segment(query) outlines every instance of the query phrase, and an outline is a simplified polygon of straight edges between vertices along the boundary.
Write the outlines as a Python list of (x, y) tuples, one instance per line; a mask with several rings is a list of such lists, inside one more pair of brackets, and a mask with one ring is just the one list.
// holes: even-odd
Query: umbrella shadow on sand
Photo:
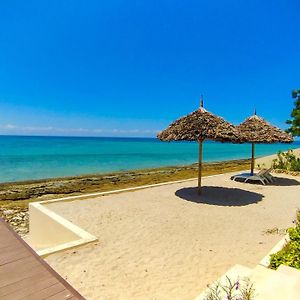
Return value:
[(243, 206), (261, 202), (264, 196), (261, 194), (244, 190), (237, 188), (233, 188), (210, 186), (206, 186), (202, 188), (202, 194), (198, 196), (197, 188), (195, 187), (183, 188), (176, 191), (175, 195), (180, 198), (190, 202), (221, 206)]

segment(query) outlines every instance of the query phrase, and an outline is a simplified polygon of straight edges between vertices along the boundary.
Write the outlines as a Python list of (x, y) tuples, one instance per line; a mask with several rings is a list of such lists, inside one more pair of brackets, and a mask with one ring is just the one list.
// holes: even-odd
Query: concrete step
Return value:
[(256, 292), (257, 297), (254, 299), (261, 300), (300, 300), (300, 290), (299, 286), (298, 277), (294, 277), (293, 275), (269, 269), (261, 266), (257, 266), (254, 270), (250, 278), (254, 285)]
[(276, 272), (279, 272), (286, 275), (291, 276), (298, 279), (299, 283), (300, 281), (300, 270), (295, 268), (284, 265), (280, 265), (278, 269), (277, 268)]
[(271, 269), (264, 267), (260, 265), (258, 265), (252, 270), (251, 277), (250, 275), (251, 280), (255, 281), (257, 283), (255, 284), (263, 285), (265, 281), (268, 281), (271, 275), (272, 276), (275, 272), (275, 271)]
[[(300, 270), (295, 269), (287, 266), (280, 266), (277, 271), (258, 265), (253, 269), (248, 268), (241, 265), (236, 265), (231, 268), (220, 278), (214, 283), (218, 282), (223, 285), (228, 285), (227, 277), (233, 281), (247, 277), (250, 278), (250, 282), (254, 284), (255, 294), (255, 300), (300, 300)], [(209, 289), (207, 289), (199, 295), (195, 300), (203, 300), (206, 296)], [(226, 295), (222, 295), (223, 297)]]
[[(252, 269), (249, 268), (241, 265), (236, 264), (238, 265), (235, 265), (231, 268), (221, 277), (212, 284), (213, 285), (218, 282), (223, 285), (227, 285), (228, 283), (227, 276), (230, 280), (234, 281), (246, 277), (250, 277), (251, 273), (252, 273)], [(199, 295), (194, 299), (197, 300), (201, 300), (205, 299), (207, 294), (209, 291), (209, 289), (206, 289)]]

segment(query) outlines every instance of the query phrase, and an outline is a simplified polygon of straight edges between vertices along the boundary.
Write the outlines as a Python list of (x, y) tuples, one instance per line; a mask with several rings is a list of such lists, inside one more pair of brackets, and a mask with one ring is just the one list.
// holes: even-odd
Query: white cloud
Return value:
[(50, 131), (54, 130), (54, 128), (50, 126), (46, 127), (40, 127), (30, 126), (26, 126), (24, 127), (15, 127), (15, 128), (25, 131)]
[(94, 129), (93, 132), (97, 133), (101, 133), (105, 130), (101, 129)]
[(119, 135), (123, 136), (128, 135), (139, 136), (148, 135), (153, 135), (157, 134), (160, 130), (140, 129), (108, 129), (98, 128), (94, 129), (82, 128), (81, 127), (77, 128), (62, 128), (50, 126), (22, 126), (10, 124), (0, 125), (0, 133), (11, 134), (46, 134), (53, 135), (57, 134), (72, 135), (94, 135), (101, 134), (106, 136), (111, 134), (114, 135)]
[(4, 125), (0, 125), (0, 129), (5, 129), (9, 130), (17, 128), (15, 127), (17, 126), (10, 124), (6, 124)]

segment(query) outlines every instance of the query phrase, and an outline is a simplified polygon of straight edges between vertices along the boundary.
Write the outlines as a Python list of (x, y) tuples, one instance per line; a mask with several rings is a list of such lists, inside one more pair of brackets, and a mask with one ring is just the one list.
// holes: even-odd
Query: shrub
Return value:
[(294, 221), (296, 225), (294, 228), (289, 228), (287, 232), (288, 232), (290, 240), (283, 248), (283, 249), (276, 253), (271, 255), (270, 264), (270, 268), (275, 269), (276, 269), (282, 264), (299, 269), (300, 269), (300, 211), (298, 211), (296, 221)]
[(294, 153), (293, 150), (289, 150), (286, 152), (279, 151), (277, 155), (277, 158), (273, 160), (272, 164), (272, 168), (277, 169), (279, 169), (291, 171), (300, 171), (300, 158), (297, 158)]
[(249, 278), (245, 278), (241, 280), (232, 281), (229, 277), (226, 277), (227, 282), (223, 285), (219, 282), (209, 287), (209, 291), (204, 299), (207, 300), (220, 300), (224, 299), (229, 300), (253, 300), (255, 296), (255, 290)]

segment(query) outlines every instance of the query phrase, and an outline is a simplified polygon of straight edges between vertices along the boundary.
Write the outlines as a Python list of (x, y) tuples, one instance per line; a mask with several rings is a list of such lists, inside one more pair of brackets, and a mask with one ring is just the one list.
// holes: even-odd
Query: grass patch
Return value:
[(282, 170), (299, 172), (300, 170), (300, 158), (295, 155), (293, 151), (294, 150), (289, 150), (286, 152), (279, 151), (277, 154), (277, 158), (273, 160), (272, 164), (272, 168)]
[(298, 210), (297, 214), (296, 219), (294, 222), (296, 227), (292, 228), (288, 228), (288, 232), (290, 240), (283, 248), (283, 249), (276, 253), (271, 255), (270, 264), (269, 268), (276, 269), (282, 264), (299, 269), (300, 269), (300, 211)]
[(286, 229), (280, 229), (276, 227), (268, 229), (264, 231), (263, 230), (263, 234), (268, 235), (284, 235), (286, 233)]

